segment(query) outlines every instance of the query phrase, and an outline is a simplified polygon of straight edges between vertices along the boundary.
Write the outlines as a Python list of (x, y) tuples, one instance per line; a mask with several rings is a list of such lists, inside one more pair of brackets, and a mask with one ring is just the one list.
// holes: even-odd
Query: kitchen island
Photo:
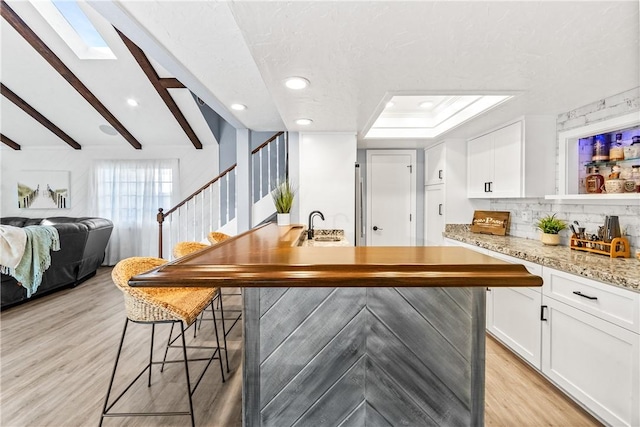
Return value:
[(245, 426), (325, 425), (329, 426), (400, 425), (484, 425), (485, 286), (541, 286), (543, 280), (528, 273), (523, 266), (506, 263), (463, 248), (417, 247), (325, 247), (303, 246), (304, 230), (299, 226), (280, 227), (269, 224), (131, 279), (132, 286), (215, 286), (244, 288), (243, 422)]

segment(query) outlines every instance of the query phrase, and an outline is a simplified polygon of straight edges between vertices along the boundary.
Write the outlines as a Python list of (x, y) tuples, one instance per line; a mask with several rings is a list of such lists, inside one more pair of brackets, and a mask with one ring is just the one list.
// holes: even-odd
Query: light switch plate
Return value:
[(521, 217), (522, 221), (527, 222), (529, 222), (531, 219), (531, 213), (528, 211), (522, 211), (521, 213)]

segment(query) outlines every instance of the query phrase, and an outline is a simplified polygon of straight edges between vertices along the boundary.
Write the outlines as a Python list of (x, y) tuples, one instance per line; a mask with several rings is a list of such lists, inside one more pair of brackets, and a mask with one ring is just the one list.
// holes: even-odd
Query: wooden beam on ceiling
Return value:
[(131, 134), (96, 97), (42, 40), (27, 25), (4, 0), (1, 0), (1, 4), (0, 11), (3, 18), (35, 49), (62, 77), (102, 115), (134, 148), (138, 149), (142, 148), (141, 144)]
[(77, 150), (81, 150), (81, 145), (72, 138), (25, 101), (4, 85), (5, 84), (0, 83), (0, 91), (3, 96), (20, 108), (26, 113), (45, 127), (73, 148)]
[(186, 89), (186, 85), (185, 87), (178, 79), (174, 78), (160, 78), (159, 81), (162, 86), (166, 89), (175, 88)]
[(0, 133), (0, 141), (11, 148), (15, 150), (21, 150), (21, 146), (15, 142), (11, 139)]
[[(117, 32), (149, 80), (178, 122), (196, 149), (202, 149), (202, 144), (182, 113), (162, 82), (169, 79), (161, 79), (156, 72), (151, 63), (142, 50), (122, 33), (116, 29)], [(167, 82), (168, 85), (174, 82)]]

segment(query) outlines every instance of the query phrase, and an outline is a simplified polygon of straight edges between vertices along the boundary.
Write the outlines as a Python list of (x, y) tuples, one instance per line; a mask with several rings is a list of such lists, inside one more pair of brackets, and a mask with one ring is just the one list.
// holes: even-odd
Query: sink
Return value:
[(342, 237), (341, 236), (331, 235), (321, 235), (317, 236), (314, 236), (313, 240), (315, 241), (322, 242), (334, 242), (341, 241)]

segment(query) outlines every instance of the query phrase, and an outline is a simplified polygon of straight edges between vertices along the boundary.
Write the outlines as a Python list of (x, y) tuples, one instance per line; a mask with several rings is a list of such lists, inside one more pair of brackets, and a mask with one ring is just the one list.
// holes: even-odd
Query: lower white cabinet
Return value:
[(607, 423), (613, 426), (640, 426), (640, 335), (552, 298), (543, 296), (542, 345), (542, 372), (566, 392)]
[(491, 301), (487, 306), (487, 328), (489, 332), (509, 347), (536, 368), (541, 369), (541, 339), (540, 316), (542, 297), (541, 292), (528, 288), (490, 288), (486, 298)]
[[(640, 293), (628, 290), (462, 243), (456, 242), (460, 246), (471, 248), (504, 261), (523, 264), (531, 273), (544, 277), (543, 288), (491, 288), (487, 290), (487, 331), (538, 370), (566, 393), (606, 424), (613, 426), (640, 426)], [(456, 244), (451, 239), (445, 239), (446, 244)]]

